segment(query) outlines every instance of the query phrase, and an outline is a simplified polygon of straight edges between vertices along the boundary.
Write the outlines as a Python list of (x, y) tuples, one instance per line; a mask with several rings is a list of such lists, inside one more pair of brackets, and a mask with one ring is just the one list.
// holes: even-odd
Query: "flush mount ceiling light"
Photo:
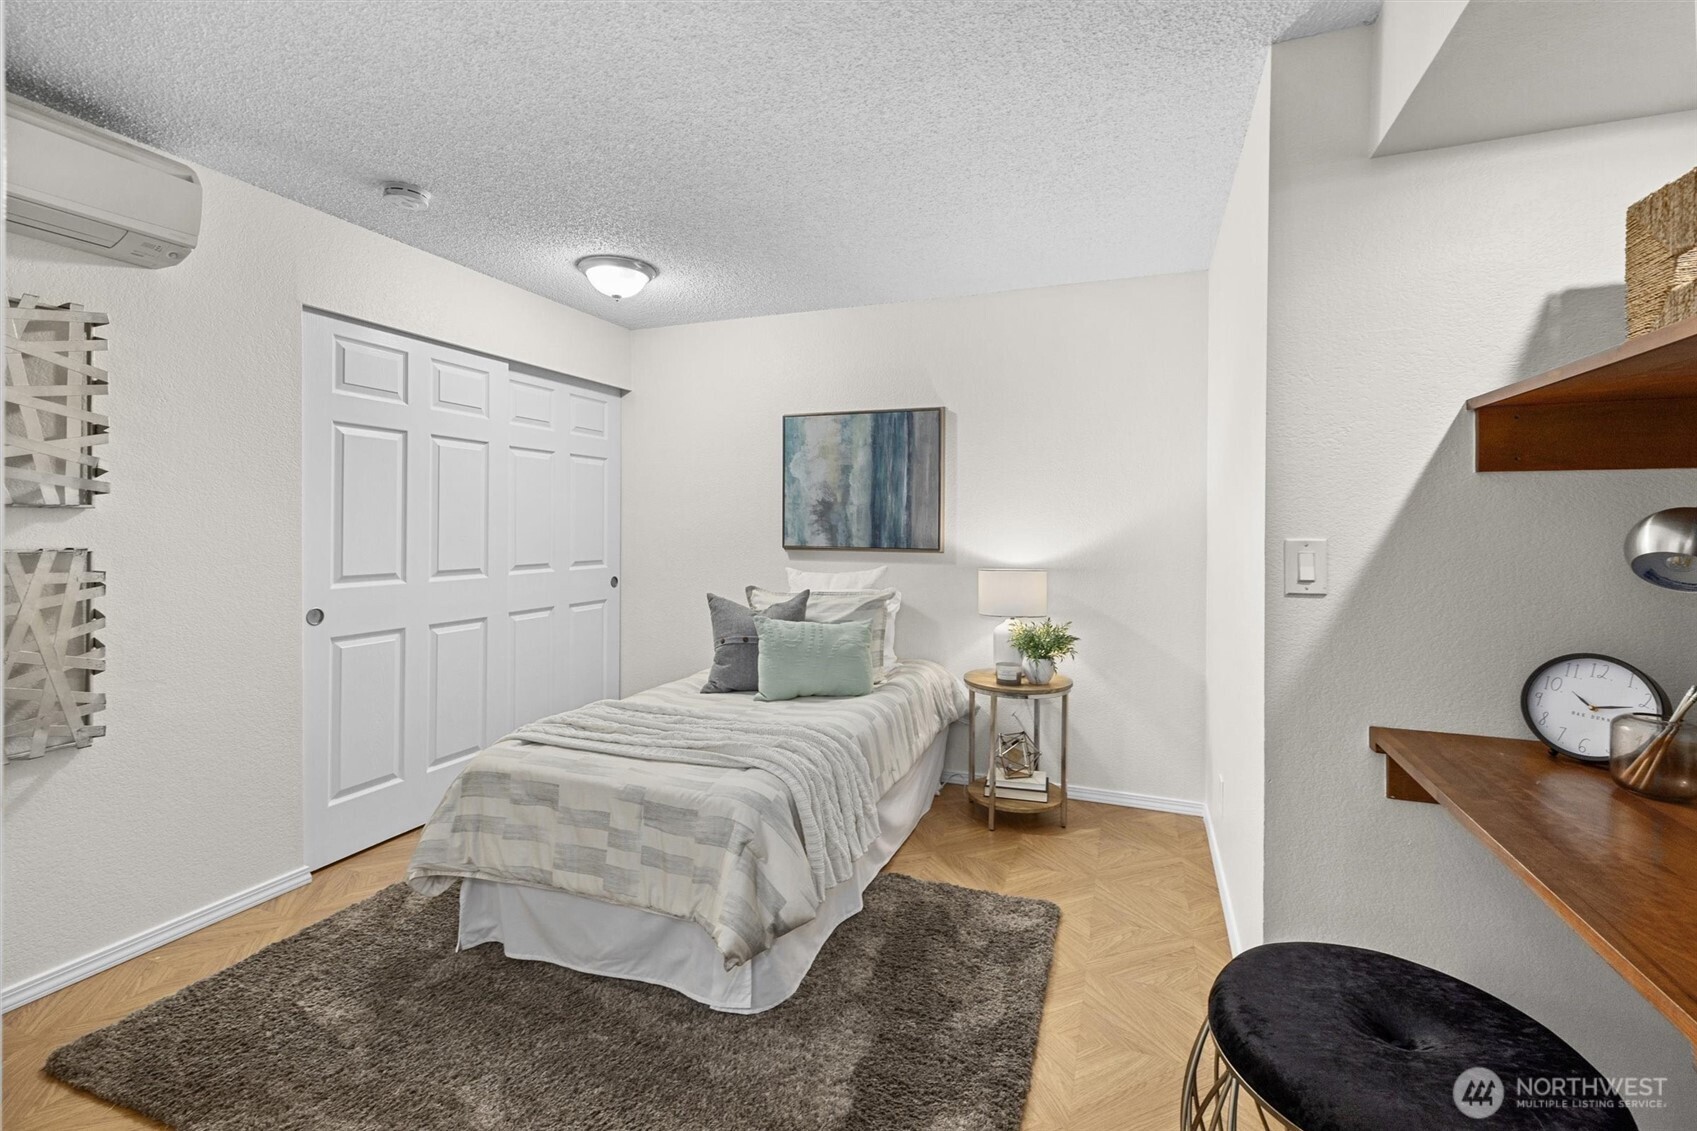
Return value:
[(1626, 558), (1637, 576), (1659, 586), (1678, 591), (1697, 592), (1697, 507), (1662, 509), (1637, 523), (1628, 534), (1625, 545)]
[(386, 202), (407, 210), (422, 211), (429, 207), (431, 197), (429, 193), (415, 185), (399, 182), (387, 182), (382, 187), (382, 197)]
[(658, 270), (647, 262), (633, 258), (615, 255), (594, 255), (581, 258), (576, 263), (577, 268), (584, 274), (595, 289), (616, 301), (636, 295), (658, 274)]

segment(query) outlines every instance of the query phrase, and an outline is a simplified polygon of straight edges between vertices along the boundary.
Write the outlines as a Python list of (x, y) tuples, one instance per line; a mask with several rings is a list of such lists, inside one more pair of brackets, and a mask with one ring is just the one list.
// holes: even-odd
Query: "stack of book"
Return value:
[[(1045, 773), (1038, 771), (1027, 777), (1017, 778), (998, 776), (996, 783), (996, 796), (1016, 800), (1022, 799), (1045, 800), (1048, 795), (1048, 780)], [(987, 781), (982, 787), (985, 796), (989, 795), (989, 785)]]

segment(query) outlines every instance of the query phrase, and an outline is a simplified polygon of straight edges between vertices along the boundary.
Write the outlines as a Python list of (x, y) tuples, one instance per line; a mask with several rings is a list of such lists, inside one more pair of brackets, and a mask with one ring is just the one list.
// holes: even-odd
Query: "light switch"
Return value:
[(1284, 543), (1284, 575), (1287, 595), (1323, 595), (1328, 591), (1327, 539), (1307, 538), (1303, 539), (1286, 539)]

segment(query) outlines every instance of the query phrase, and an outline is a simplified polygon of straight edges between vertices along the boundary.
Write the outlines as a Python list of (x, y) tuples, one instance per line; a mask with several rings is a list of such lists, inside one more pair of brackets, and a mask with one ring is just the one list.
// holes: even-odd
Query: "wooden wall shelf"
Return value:
[(1468, 400), (1467, 406), (1475, 415), (1476, 471), (1600, 470), (1697, 467), (1697, 317), (1638, 336), (1618, 347)]
[(1648, 800), (1616, 786), (1605, 769), (1553, 758), (1542, 744), (1531, 741), (1373, 727), (1368, 738), (1373, 750), (1387, 755), (1387, 796), (1437, 802), (1474, 834), (1687, 1037), (1697, 1044), (1697, 896), (1697, 808)]

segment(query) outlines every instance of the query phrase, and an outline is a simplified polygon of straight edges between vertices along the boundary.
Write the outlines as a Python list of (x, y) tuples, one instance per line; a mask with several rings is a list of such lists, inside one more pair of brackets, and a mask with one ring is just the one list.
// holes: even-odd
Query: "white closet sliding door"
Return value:
[(412, 338), (308, 312), (303, 317), (303, 606), (306, 847), (308, 866), (315, 868), (423, 824), (469, 757), (523, 722), (618, 694), (618, 399), (603, 390)]

